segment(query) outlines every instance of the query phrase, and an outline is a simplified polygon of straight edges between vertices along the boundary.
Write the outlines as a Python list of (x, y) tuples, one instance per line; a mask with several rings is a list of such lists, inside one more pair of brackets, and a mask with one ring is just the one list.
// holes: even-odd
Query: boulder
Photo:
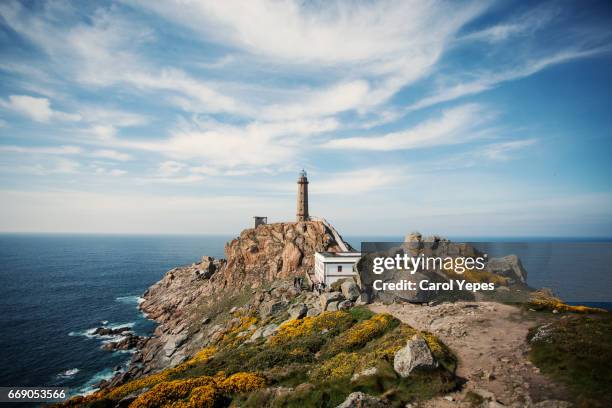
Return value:
[(358, 286), (355, 282), (347, 281), (346, 281), (342, 283), (341, 287), (341, 291), (344, 297), (349, 300), (354, 302), (360, 295), (360, 290)]
[(378, 373), (378, 369), (375, 367), (370, 367), (358, 373), (356, 373), (352, 376), (351, 381), (355, 381), (359, 379), (359, 378), (371, 376), (375, 375)]
[(275, 333), (278, 329), (279, 325), (275, 324), (270, 324), (266, 326), (265, 325), (263, 332), (262, 331), (262, 336), (265, 338), (270, 336)]
[(490, 272), (501, 275), (515, 281), (525, 284), (527, 279), (527, 273), (520, 260), (516, 255), (510, 255), (500, 258), (491, 258), (487, 263), (487, 267)]
[(393, 365), (396, 372), (403, 377), (408, 377), (413, 370), (417, 368), (433, 368), (437, 366), (437, 364), (426, 341), (421, 337), (415, 334), (408, 342), (406, 346), (397, 351), (394, 357), (394, 361)]
[(287, 305), (287, 302), (283, 301), (270, 300), (261, 304), (259, 308), (259, 313), (262, 319), (265, 319), (266, 317), (276, 315), (284, 311)]
[(306, 316), (307, 317), (311, 317), (318, 316), (321, 312), (321, 311), (318, 307), (314, 307), (312, 308), (308, 308), (308, 310)]
[(319, 296), (320, 300), (321, 310), (327, 310), (327, 307), (330, 302), (336, 302), (344, 300), (344, 297), (341, 292), (326, 292), (328, 293), (323, 293)]
[(129, 327), (121, 327), (113, 329), (114, 328), (100, 327), (99, 327), (94, 330), (92, 334), (94, 335), (105, 336), (122, 334), (123, 333), (131, 330), (131, 328)]
[(276, 332), (279, 326), (276, 324), (268, 324), (270, 325), (263, 326), (256, 329), (253, 333), (250, 338), (247, 342), (253, 342), (261, 338), (265, 338), (270, 336)]
[(352, 392), (346, 399), (343, 403), (337, 406), (337, 408), (384, 408), (390, 406), (385, 403), (379, 398), (366, 394), (362, 392)]
[(338, 310), (346, 311), (353, 307), (353, 302), (349, 300), (345, 300), (338, 303)]
[(327, 306), (327, 311), (338, 311), (339, 309), (339, 307), (338, 306), (340, 302), (334, 301), (332, 302), (330, 302)]
[(306, 305), (302, 303), (301, 303), (293, 305), (289, 308), (288, 312), (291, 320), (300, 319), (307, 315), (308, 309)]

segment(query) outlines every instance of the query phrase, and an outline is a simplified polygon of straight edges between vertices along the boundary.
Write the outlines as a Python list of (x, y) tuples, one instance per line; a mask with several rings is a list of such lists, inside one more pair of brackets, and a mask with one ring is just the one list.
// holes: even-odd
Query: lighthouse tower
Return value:
[(297, 181), (298, 186), (297, 207), (297, 222), (309, 220), (308, 205), (308, 183), (306, 171), (302, 170), (299, 177)]

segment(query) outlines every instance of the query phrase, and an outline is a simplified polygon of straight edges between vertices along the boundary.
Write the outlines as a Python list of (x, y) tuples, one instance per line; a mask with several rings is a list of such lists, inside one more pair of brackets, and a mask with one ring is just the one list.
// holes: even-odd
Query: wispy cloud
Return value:
[(463, 143), (472, 141), (479, 136), (479, 127), (491, 116), (483, 110), (481, 106), (474, 104), (468, 104), (444, 111), (441, 116), (427, 120), (411, 128), (382, 135), (377, 135), (365, 137), (353, 137), (331, 140), (323, 144), (322, 147), (336, 149), (350, 149), (383, 151), (402, 150)]
[(579, 59), (591, 57), (612, 51), (612, 47), (608, 46), (603, 46), (585, 50), (579, 50), (571, 49), (558, 52), (554, 54), (528, 61), (522, 65), (509, 70), (504, 70), (500, 72), (483, 72), (473, 75), (476, 79), (472, 81), (464, 82), (460, 82), (453, 85), (446, 85), (428, 96), (409, 106), (406, 110), (410, 111), (425, 108), (439, 103), (451, 101), (459, 98), (480, 93), (491, 89), (505, 82), (516, 80), (530, 76), (552, 66)]

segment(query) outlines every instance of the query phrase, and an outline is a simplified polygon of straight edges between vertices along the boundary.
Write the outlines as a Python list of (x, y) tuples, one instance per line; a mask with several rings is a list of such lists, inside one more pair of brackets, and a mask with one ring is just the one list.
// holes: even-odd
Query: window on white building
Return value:
[(342, 272), (342, 265), (338, 265), (337, 268), (337, 272)]

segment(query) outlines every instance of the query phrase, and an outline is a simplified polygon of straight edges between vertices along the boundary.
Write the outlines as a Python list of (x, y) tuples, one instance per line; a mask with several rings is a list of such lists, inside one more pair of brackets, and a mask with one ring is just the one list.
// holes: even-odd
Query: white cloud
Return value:
[(0, 152), (4, 152), (30, 154), (37, 154), (60, 155), (73, 155), (81, 153), (83, 151), (80, 147), (69, 145), (54, 147), (25, 146), (24, 146), (0, 145)]
[(149, 122), (149, 118), (144, 115), (124, 111), (116, 109), (94, 106), (89, 106), (79, 109), (79, 114), (83, 117), (85, 121), (95, 123), (103, 123), (103, 126), (112, 127), (125, 127), (138, 126), (146, 124)]
[(80, 115), (70, 114), (52, 109), (49, 99), (45, 98), (39, 98), (26, 95), (10, 95), (8, 100), (0, 100), (0, 107), (12, 110), (26, 116), (35, 121), (40, 122), (47, 122), (53, 119), (71, 121), (77, 121), (81, 119)]
[(97, 139), (104, 140), (110, 140), (116, 136), (117, 130), (113, 125), (107, 125), (100, 124), (92, 126), (88, 131), (93, 134)]
[(186, 166), (186, 164), (175, 161), (165, 161), (159, 165), (158, 172), (160, 176), (166, 177), (175, 175), (183, 170)]
[[(134, 74), (128, 81), (137, 86), (175, 89), (190, 98), (182, 101), (182, 108), (236, 113), (261, 119), (300, 118), (331, 114), (356, 109), (361, 112), (386, 102), (400, 89), (429, 73), (448, 43), (462, 26), (484, 10), (486, 3), (467, 1), (461, 3), (441, 1), (423, 2), (388, 1), (344, 4), (335, 2), (308, 4), (292, 1), (281, 2), (255, 1), (246, 3), (237, 1), (206, 1), (177, 3), (173, 1), (152, 2), (135, 0), (128, 3), (150, 10), (191, 30), (204, 42), (216, 41), (239, 49), (258, 61), (264, 60), (270, 66), (276, 64), (287, 70), (315, 67), (331, 79), (309, 91), (296, 90), (297, 100), (264, 100), (274, 94), (271, 90), (259, 95), (264, 101), (264, 107), (241, 104), (239, 95), (231, 98), (216, 91), (217, 85), (194, 80), (175, 70), (156, 74)], [(203, 99), (198, 107), (188, 101)]]
[(479, 136), (478, 127), (490, 118), (490, 114), (484, 111), (478, 104), (467, 104), (444, 111), (440, 117), (427, 120), (411, 128), (386, 134), (363, 137), (353, 137), (331, 140), (323, 144), (323, 148), (388, 151), (420, 148), (463, 143), (473, 140)]
[(117, 140), (113, 142), (114, 146), (157, 152), (174, 160), (203, 159), (206, 166), (220, 170), (234, 170), (261, 171), (264, 166), (281, 166), (292, 162), (297, 155), (309, 146), (305, 139), (309, 136), (326, 132), (336, 129), (338, 125), (337, 121), (332, 119), (302, 120), (278, 122), (251, 122), (243, 126), (208, 122), (193, 124), (173, 130), (170, 137), (166, 139), (136, 142)]
[(445, 41), (447, 36), (485, 7), (480, 2), (451, 2), (437, 1), (427, 2), (385, 1), (361, 4), (332, 2), (309, 5), (294, 1), (277, 2), (267, 1), (256, 1), (246, 2), (230, 0), (221, 2), (211, 0), (183, 2), (178, 6), (176, 1), (165, 1), (151, 2), (134, 0), (128, 2), (154, 11), (162, 16), (185, 26), (207, 39), (213, 38), (222, 43), (229, 44), (255, 54), (259, 54), (295, 63), (359, 63), (396, 55), (414, 55), (423, 51), (426, 45), (435, 48)]
[(320, 194), (331, 195), (354, 195), (365, 194), (391, 187), (398, 187), (402, 181), (406, 179), (405, 169), (398, 167), (367, 167), (362, 169), (332, 174), (313, 184), (310, 190), (314, 195)]
[(126, 153), (119, 152), (115, 150), (107, 149), (101, 149), (95, 151), (90, 154), (93, 156), (99, 158), (109, 159), (119, 161), (125, 161), (129, 160), (133, 157)]

